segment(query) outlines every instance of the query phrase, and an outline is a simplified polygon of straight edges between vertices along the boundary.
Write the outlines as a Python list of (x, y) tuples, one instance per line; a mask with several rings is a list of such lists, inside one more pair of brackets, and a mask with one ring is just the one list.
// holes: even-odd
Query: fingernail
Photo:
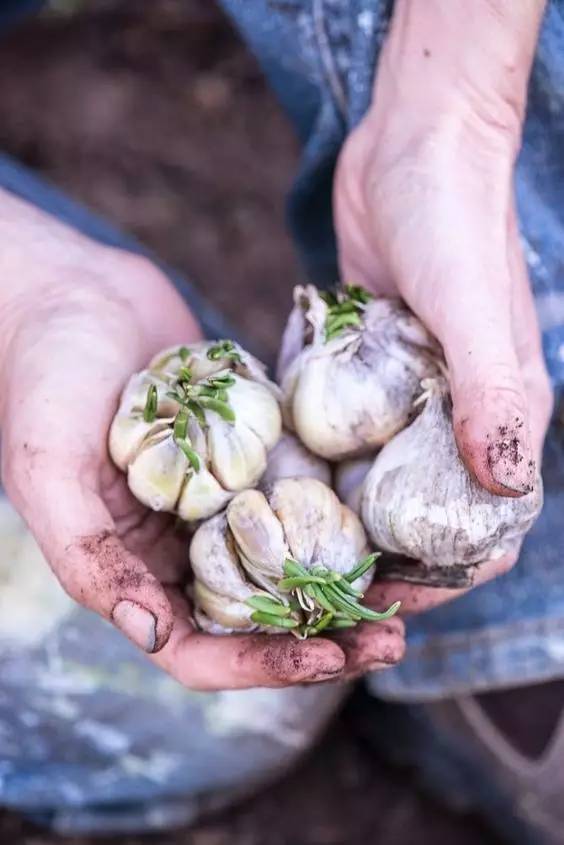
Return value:
[(134, 643), (148, 653), (153, 653), (156, 643), (156, 620), (153, 614), (139, 604), (130, 600), (122, 600), (115, 605), (112, 614), (112, 619), (115, 625)]
[(534, 486), (536, 470), (527, 433), (524, 429), (524, 423), (518, 416), (510, 425), (499, 425), (493, 435), (488, 435), (487, 456), (487, 462), (493, 479), (508, 491), (518, 495), (523, 495), (532, 491)]

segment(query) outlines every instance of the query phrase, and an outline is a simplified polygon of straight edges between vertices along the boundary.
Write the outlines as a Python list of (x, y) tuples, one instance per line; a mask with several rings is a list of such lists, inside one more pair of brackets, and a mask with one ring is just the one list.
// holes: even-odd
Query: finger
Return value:
[(335, 636), (335, 640), (343, 650), (346, 656), (346, 662), (344, 676), (347, 680), (358, 676), (370, 671), (387, 668), (396, 664), (403, 658), (405, 650), (404, 627), (403, 622), (396, 616), (384, 622), (378, 623), (363, 623), (355, 628), (344, 631)]
[(321, 638), (303, 641), (284, 635), (251, 635), (213, 636), (196, 631), (187, 604), (178, 590), (169, 589), (167, 593), (174, 610), (175, 618), (173, 630), (167, 643), (160, 653), (152, 658), (157, 665), (169, 673), (187, 688), (200, 690), (241, 689), (257, 687), (282, 687), (302, 683), (312, 683), (340, 679), (345, 665), (345, 654), (336, 643)]
[(464, 462), (481, 485), (495, 494), (518, 496), (530, 491), (534, 476), (534, 463), (529, 426), (528, 400), (513, 340), (508, 275), (506, 267), (499, 267), (491, 288), (485, 282), (488, 275), (485, 264), (474, 268), (469, 261), (458, 270), (458, 282), (443, 297), (441, 308), (443, 315), (431, 326), (443, 346), (448, 367), (453, 403), (453, 421), (456, 438)]
[(470, 590), (506, 573), (514, 566), (518, 558), (519, 550), (513, 550), (497, 560), (484, 562), (475, 569), (471, 586), (463, 589), (458, 589), (435, 587), (427, 587), (422, 585), (397, 581), (373, 583), (366, 594), (366, 602), (369, 607), (380, 608), (398, 601), (402, 602), (399, 613), (402, 617), (427, 611), (460, 597)]
[[(128, 551), (116, 534), (111, 517), (97, 493), (77, 481), (57, 477), (57, 469), (47, 459), (34, 467), (21, 461), (18, 472), (25, 472), (35, 492), (32, 499), (15, 496), (17, 506), (38, 542), (46, 558), (64, 589), (80, 604), (98, 613), (113, 623), (138, 646), (149, 653), (160, 650), (166, 642), (172, 628), (172, 611), (162, 586), (140, 558)], [(8, 492), (13, 494), (13, 484), (8, 484)]]
[(463, 460), (481, 485), (497, 495), (519, 496), (529, 491), (534, 476), (533, 455), (529, 426), (528, 401), (514, 342), (512, 323), (512, 282), (508, 259), (508, 222), (510, 206), (510, 172), (488, 175), (488, 163), (461, 162), (448, 190), (439, 184), (430, 199), (429, 223), (420, 212), (405, 222), (402, 239), (390, 245), (391, 260), (399, 290), (415, 312), (442, 343), (448, 367), (453, 401), (453, 419), (457, 442)]
[(11, 417), (6, 420), (2, 453), (3, 477), (7, 492), (37, 540), (47, 560), (66, 591), (78, 602), (113, 622), (140, 647), (149, 652), (160, 649), (168, 638), (172, 625), (172, 611), (162, 587), (140, 559), (126, 549), (116, 535), (114, 523), (97, 490), (97, 457), (82, 453), (79, 439), (61, 436), (65, 408), (60, 420), (49, 421), (47, 412), (45, 435), (35, 422), (42, 417), (33, 413), (33, 401), (29, 400), (32, 414), (23, 413), (16, 421)]

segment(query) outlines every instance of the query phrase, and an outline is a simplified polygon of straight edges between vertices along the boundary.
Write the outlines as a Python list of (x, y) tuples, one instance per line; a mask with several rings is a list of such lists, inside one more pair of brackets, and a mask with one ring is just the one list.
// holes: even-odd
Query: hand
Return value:
[[(544, 363), (533, 299), (519, 238), (513, 189), (513, 167), (520, 143), (527, 79), (543, 4), (534, 0), (522, 6), (479, 0), (470, 17), (464, 4), (436, 0), (419, 5), (415, 0), (398, 0), (391, 30), (381, 56), (371, 108), (342, 150), (335, 183), (334, 206), (342, 279), (361, 284), (381, 294), (402, 297), (444, 346), (453, 397), (455, 433), (461, 456), (478, 482), (497, 496), (522, 496), (534, 481), (552, 405), (552, 395)], [(380, 601), (402, 599), (405, 611), (421, 610), (457, 595), (458, 591), (398, 585), (373, 587), (372, 596)], [(512, 567), (518, 552), (481, 566), (476, 584)], [(516, 445), (519, 463), (509, 462), (497, 444), (509, 438)]]
[(148, 512), (130, 494), (124, 476), (112, 465), (107, 452), (107, 433), (122, 388), (131, 373), (142, 368), (156, 351), (178, 342), (188, 343), (199, 336), (199, 329), (180, 297), (160, 272), (145, 259), (100, 246), (7, 194), (0, 197), (0, 309), (0, 409), (2, 428), (2, 478), (8, 494), (34, 534), (61, 584), (76, 601), (111, 621), (160, 666), (188, 687), (204, 689), (276, 686), (338, 678), (358, 665), (381, 658), (384, 664), (400, 658), (404, 644), (401, 622), (349, 643), (347, 656), (337, 644), (323, 639), (301, 643), (288, 636), (211, 637), (195, 631), (180, 583), (187, 579), (187, 540), (175, 530), (172, 516)]

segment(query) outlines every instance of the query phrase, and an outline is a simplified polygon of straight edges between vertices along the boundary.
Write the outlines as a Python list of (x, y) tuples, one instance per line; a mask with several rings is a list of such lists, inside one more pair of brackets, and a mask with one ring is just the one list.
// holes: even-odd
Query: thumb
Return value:
[(526, 393), (512, 332), (511, 279), (504, 247), (495, 256), (474, 246), (488, 238), (482, 231), (479, 240), (470, 238), (458, 247), (455, 260), (434, 261), (429, 280), (419, 277), (417, 289), (432, 291), (432, 297), (410, 296), (409, 283), (404, 284), (411, 306), (442, 344), (447, 362), (453, 405), (453, 420), (456, 439), (462, 459), (480, 484), (496, 495), (520, 496), (530, 491), (536, 479)]
[(68, 475), (60, 461), (30, 450), (29, 446), (13, 460), (4, 461), (4, 479), (8, 494), (27, 523), (59, 581), (69, 595), (82, 605), (96, 612), (113, 623), (138, 646), (148, 653), (158, 652), (169, 639), (173, 622), (172, 608), (161, 584), (149, 571), (143, 561), (128, 551), (117, 536), (112, 518), (85, 472)]

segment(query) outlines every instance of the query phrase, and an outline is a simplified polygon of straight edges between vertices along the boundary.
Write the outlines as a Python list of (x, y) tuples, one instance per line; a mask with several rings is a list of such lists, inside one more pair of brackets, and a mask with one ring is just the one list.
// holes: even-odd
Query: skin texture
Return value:
[[(542, 356), (539, 332), (526, 266), (519, 241), (513, 189), (513, 168), (520, 144), (527, 83), (544, 3), (534, 0), (515, 5), (506, 0), (478, 0), (467, 15), (467, 5), (457, 0), (397, 0), (391, 29), (381, 55), (370, 110), (343, 147), (335, 180), (334, 205), (342, 278), (385, 295), (401, 296), (442, 343), (450, 373), (456, 439), (462, 459), (480, 484), (496, 495), (520, 496), (530, 487), (538, 463), (552, 406), (552, 396)], [(455, 597), (460, 592), (399, 584), (374, 586), (371, 594), (374, 601), (402, 599), (404, 612), (421, 611)], [(517, 560), (517, 553), (481, 566), (476, 584), (508, 570)], [(518, 451), (519, 472), (510, 472), (505, 440)]]
[(107, 452), (107, 434), (122, 389), (131, 372), (141, 369), (159, 349), (199, 338), (199, 329), (182, 300), (161, 273), (145, 259), (99, 246), (8, 194), (0, 194), (0, 420), (2, 428), (2, 481), (12, 501), (27, 522), (58, 579), (73, 599), (113, 622), (160, 666), (188, 687), (207, 690), (261, 686), (272, 687), (340, 678), (368, 660), (386, 665), (403, 654), (403, 625), (398, 620), (390, 631), (377, 626), (340, 644), (321, 639), (301, 643), (291, 636), (245, 636), (218, 638), (195, 631), (187, 602), (178, 584), (186, 580), (187, 544), (169, 516), (148, 511), (129, 493), (124, 475), (113, 466)]
[[(321, 639), (300, 643), (290, 637), (212, 637), (193, 631), (189, 607), (177, 586), (185, 566), (185, 548), (168, 518), (145, 511), (129, 494), (123, 477), (111, 466), (106, 447), (107, 431), (125, 380), (159, 349), (198, 337), (198, 328), (180, 298), (159, 271), (144, 259), (99, 246), (5, 193), (0, 195), (0, 410), (3, 484), (40, 544), (57, 577), (75, 600), (113, 621), (164, 669), (188, 687), (203, 689), (272, 686), (349, 677), (396, 662), (403, 654), (402, 621), (363, 626), (331, 641)], [(396, 0), (394, 18), (377, 74), (373, 106), (343, 148), (335, 183), (335, 217), (343, 277), (384, 294), (400, 295), (443, 344), (451, 375), (457, 443), (467, 466), (487, 489), (500, 495), (520, 495), (530, 481), (527, 471), (509, 484), (499, 445), (502, 429), (516, 435), (525, 466), (539, 457), (551, 404), (527, 273), (518, 240), (512, 183), (514, 159), (519, 147), (527, 81), (543, 4), (537, 0), (476, 0), (470, 16), (463, 0)], [(422, 610), (454, 597), (456, 592), (394, 584), (372, 588), (371, 603), (380, 609), (400, 597), (407, 613)], [(516, 561), (514, 555), (480, 569), (481, 582), (507, 569)]]

